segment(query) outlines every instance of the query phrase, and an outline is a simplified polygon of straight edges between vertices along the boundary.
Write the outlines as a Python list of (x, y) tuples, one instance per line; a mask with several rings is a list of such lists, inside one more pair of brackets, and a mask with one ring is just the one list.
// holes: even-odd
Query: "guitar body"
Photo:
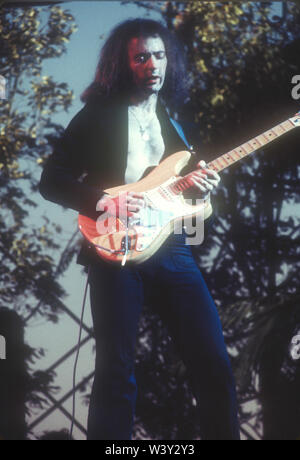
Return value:
[(145, 208), (140, 211), (137, 216), (129, 217), (123, 220), (114, 216), (112, 212), (104, 212), (96, 221), (80, 214), (78, 220), (79, 229), (85, 237), (96, 250), (99, 256), (106, 261), (123, 265), (127, 262), (138, 264), (143, 262), (152, 256), (161, 246), (170, 234), (176, 229), (180, 232), (183, 222), (186, 226), (194, 216), (205, 221), (212, 213), (212, 208), (209, 201), (194, 205), (190, 204), (185, 200), (181, 191), (176, 185), (180, 177), (179, 173), (187, 164), (191, 156), (189, 151), (180, 151), (168, 157), (144, 178), (137, 182), (104, 190), (111, 196), (116, 196), (122, 192), (143, 192), (146, 204)]

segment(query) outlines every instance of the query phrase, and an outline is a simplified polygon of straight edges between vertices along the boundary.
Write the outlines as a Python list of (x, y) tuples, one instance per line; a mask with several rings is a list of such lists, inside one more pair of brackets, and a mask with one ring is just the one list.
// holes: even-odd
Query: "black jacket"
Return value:
[[(98, 100), (92, 103), (86, 104), (74, 117), (57, 143), (52, 154), (47, 161), (41, 176), (39, 187), (41, 195), (46, 199), (77, 211), (82, 214), (93, 218), (97, 218), (96, 204), (103, 193), (103, 189), (125, 184), (125, 172), (127, 164), (128, 140), (128, 105), (122, 102)], [(165, 152), (161, 160), (180, 150), (187, 150), (187, 147), (173, 126), (163, 105), (159, 102), (157, 106), (157, 112), (165, 145)], [(76, 263), (87, 265), (91, 259), (98, 258), (93, 249), (88, 248), (88, 243), (84, 241)]]

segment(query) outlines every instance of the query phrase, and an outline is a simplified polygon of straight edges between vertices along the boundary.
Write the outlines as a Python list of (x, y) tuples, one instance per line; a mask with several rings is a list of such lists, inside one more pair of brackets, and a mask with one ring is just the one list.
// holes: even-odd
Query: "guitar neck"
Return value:
[(271, 142), (277, 139), (283, 135), (290, 131), (296, 127), (300, 126), (300, 111), (292, 118), (288, 119), (269, 130), (243, 144), (232, 150), (220, 156), (214, 160), (207, 164), (208, 168), (214, 169), (215, 171), (219, 172), (223, 170), (254, 152), (262, 148)]
[[(290, 118), (265, 132), (234, 149), (220, 156), (207, 164), (207, 167), (216, 171), (219, 172), (223, 170), (254, 152), (260, 149), (295, 128), (300, 126), (300, 111), (294, 117)], [(189, 180), (187, 180), (189, 173), (187, 175), (179, 179), (174, 183), (170, 187), (173, 193), (178, 194), (192, 187)]]

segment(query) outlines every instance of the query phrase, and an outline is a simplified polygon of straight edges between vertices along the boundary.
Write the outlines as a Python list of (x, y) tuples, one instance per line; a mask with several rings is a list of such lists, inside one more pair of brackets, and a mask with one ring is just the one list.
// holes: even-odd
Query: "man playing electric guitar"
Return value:
[[(239, 440), (235, 384), (216, 308), (192, 254), (191, 247), (185, 243), (185, 232), (181, 234), (171, 234), (154, 255), (138, 265), (112, 265), (103, 260), (85, 244), (78, 257), (78, 262), (89, 267), (90, 295), (96, 341), (96, 369), (89, 410), (88, 440), (131, 440), (135, 409), (137, 386), (134, 374), (134, 359), (139, 317), (144, 303), (154, 308), (163, 320), (185, 365), (193, 393), (196, 399), (203, 440)], [(138, 181), (148, 167), (157, 165), (168, 156), (177, 151), (186, 149), (181, 133), (171, 122), (164, 105), (183, 94), (185, 82), (183, 60), (175, 40), (166, 28), (156, 21), (137, 19), (124, 22), (114, 29), (103, 48), (94, 81), (83, 94), (84, 107), (73, 119), (48, 160), (41, 177), (40, 192), (47, 199), (73, 209), (86, 216), (97, 218), (97, 209), (104, 209), (111, 198), (98, 190)], [(196, 170), (189, 176), (200, 199), (209, 199), (210, 192), (218, 185), (220, 178), (216, 172), (205, 167), (205, 163), (199, 163)], [(144, 205), (143, 193), (127, 193), (125, 200), (114, 199), (118, 216), (137, 216)]]

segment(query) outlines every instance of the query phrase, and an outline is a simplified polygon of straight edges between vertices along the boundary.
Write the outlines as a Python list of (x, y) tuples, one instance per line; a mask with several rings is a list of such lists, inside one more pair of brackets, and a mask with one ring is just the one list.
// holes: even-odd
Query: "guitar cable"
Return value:
[(89, 263), (88, 269), (84, 295), (81, 312), (81, 316), (79, 328), (79, 333), (75, 361), (73, 371), (73, 390), (72, 395), (73, 393), (72, 400), (72, 411), (70, 431), (69, 432), (70, 440), (72, 440), (73, 431), (75, 418), (76, 402), (76, 390), (75, 392), (76, 384), (76, 378), (77, 366), (79, 357), (80, 349), (81, 335), (82, 337), (83, 322), (85, 309), (87, 292), (90, 273), (90, 269), (91, 265)]

